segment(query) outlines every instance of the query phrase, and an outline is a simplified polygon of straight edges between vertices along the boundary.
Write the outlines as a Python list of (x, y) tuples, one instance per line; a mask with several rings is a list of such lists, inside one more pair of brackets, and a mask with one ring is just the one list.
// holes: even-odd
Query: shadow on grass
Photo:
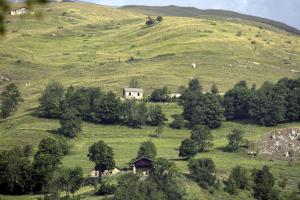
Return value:
[(55, 135), (59, 135), (59, 133), (58, 129), (50, 129), (52, 130), (47, 130), (47, 132)]

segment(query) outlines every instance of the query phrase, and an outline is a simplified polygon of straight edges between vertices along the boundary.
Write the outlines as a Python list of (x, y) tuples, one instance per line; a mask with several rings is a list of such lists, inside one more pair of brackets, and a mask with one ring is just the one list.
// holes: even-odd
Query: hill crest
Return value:
[(173, 5), (167, 6), (147, 6), (131, 5), (127, 5), (120, 8), (123, 9), (129, 10), (149, 15), (155, 14), (156, 15), (171, 16), (190, 17), (213, 16), (224, 17), (229, 18), (240, 19), (244, 20), (257, 22), (273, 26), (277, 28), (281, 29), (294, 34), (300, 35), (300, 30), (284, 23), (269, 19), (261, 17), (254, 16), (240, 13), (233, 11), (217, 9), (200, 9), (193, 7), (182, 7)]

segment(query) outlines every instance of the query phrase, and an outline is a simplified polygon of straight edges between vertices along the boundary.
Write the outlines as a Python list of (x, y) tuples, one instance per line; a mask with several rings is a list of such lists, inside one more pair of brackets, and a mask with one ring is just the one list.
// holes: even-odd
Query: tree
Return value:
[(73, 138), (77, 136), (81, 131), (81, 119), (82, 118), (78, 117), (78, 113), (77, 111), (73, 109), (74, 110), (68, 110), (61, 116), (60, 123), (61, 127), (58, 130), (58, 132), (62, 135), (66, 137)]
[(276, 200), (278, 199), (278, 195), (277, 191), (274, 190), (275, 179), (274, 177), (269, 170), (270, 169), (266, 166), (262, 166), (264, 167), (260, 170), (254, 170), (253, 173), (254, 184), (253, 188), (254, 192), (254, 197), (259, 200)]
[(89, 151), (88, 155), (87, 155), (90, 161), (95, 162), (95, 170), (97, 170), (103, 173), (106, 170), (112, 170), (115, 166), (114, 156), (113, 149), (102, 141), (100, 141), (93, 144), (93, 145), (89, 147)]
[(121, 121), (129, 126), (136, 128), (142, 128), (145, 124), (147, 120), (148, 116), (148, 109), (145, 104), (146, 103), (137, 103), (136, 101), (130, 100), (129, 101), (125, 101), (122, 105), (120, 111), (120, 117)]
[(51, 181), (53, 173), (58, 167), (58, 166), (61, 162), (62, 154), (61, 149), (57, 142), (54, 139), (50, 138), (45, 138), (40, 141), (38, 148), (38, 150), (36, 153), (34, 157), (33, 164), (34, 172), (33, 179), (35, 180), (35, 184), (34, 191), (39, 192), (46, 189)]
[(65, 112), (68, 110), (77, 110), (78, 113), (82, 119), (89, 121), (97, 122), (101, 122), (101, 120), (98, 115), (97, 116), (99, 110), (98, 105), (102, 100), (104, 95), (99, 88), (95, 88), (91, 87), (87, 88), (81, 88), (75, 89), (74, 87), (70, 86), (67, 90), (66, 94), (61, 107), (62, 107), (62, 111)]
[(228, 178), (227, 181), (224, 182), (225, 186), (225, 192), (226, 190), (229, 194), (234, 195), (238, 193), (238, 189), (237, 184), (235, 180), (231, 178)]
[(213, 161), (209, 158), (204, 158), (200, 159), (193, 159), (189, 161), (188, 166), (190, 174), (191, 177), (202, 187), (206, 189), (208, 189), (209, 186), (214, 186), (215, 184), (216, 178), (214, 174), (215, 172), (215, 165)]
[(191, 138), (195, 143), (197, 146), (198, 152), (203, 152), (207, 150), (207, 148), (212, 146), (214, 145), (210, 142), (213, 140), (213, 136), (212, 136), (210, 131), (207, 127), (199, 125), (197, 125), (192, 129), (191, 134)]
[(250, 179), (247, 169), (244, 168), (240, 166), (235, 166), (237, 167), (233, 168), (230, 174), (227, 182), (234, 181), (237, 189), (243, 189), (241, 190), (249, 189), (250, 185), (250, 183), (249, 179)]
[(163, 21), (163, 17), (161, 16), (157, 16), (156, 21), (161, 22)]
[(150, 107), (149, 115), (149, 119), (148, 123), (151, 125), (155, 126), (159, 126), (163, 124), (165, 120), (166, 121), (167, 120), (163, 112), (162, 111), (161, 106), (157, 105), (153, 106)]
[(243, 119), (248, 118), (249, 108), (249, 103), (251, 96), (251, 91), (247, 85), (246, 81), (241, 81), (238, 83), (230, 90), (224, 95), (224, 106), (225, 110), (224, 114), (226, 118), (230, 120), (235, 119)]
[(139, 83), (138, 80), (133, 78), (133, 79), (130, 80), (129, 87), (132, 88), (138, 88), (139, 87)]
[(170, 96), (170, 92), (168, 88), (166, 86), (161, 89), (157, 89), (153, 90), (149, 99), (152, 102), (170, 102), (172, 100)]
[(179, 183), (178, 176), (178, 172), (176, 168), (175, 163), (171, 162), (166, 159), (162, 158), (158, 158), (153, 165), (148, 178), (150, 182), (155, 183), (155, 185), (157, 185), (158, 190), (162, 192), (163, 194), (164, 199), (171, 200), (183, 200), (185, 196), (185, 190), (182, 186), (182, 183)]
[(1, 92), (0, 101), (1, 105), (0, 106), (0, 117), (5, 118), (9, 117), (17, 108), (18, 104), (22, 101), (21, 94), (19, 91), (18, 87), (13, 83), (12, 83), (8, 85), (7, 85), (2, 93)]
[(76, 167), (74, 168), (60, 169), (57, 174), (52, 183), (53, 184), (55, 184), (60, 190), (65, 192), (67, 197), (69, 197), (71, 192), (74, 199), (74, 196), (75, 192), (79, 190), (83, 182), (83, 173), (82, 168), (78, 167)]
[(179, 156), (184, 158), (191, 159), (189, 158), (194, 157), (197, 153), (197, 145), (196, 147), (195, 142), (191, 139), (184, 139), (181, 143), (181, 145), (179, 149)]
[(64, 89), (63, 85), (59, 82), (53, 81), (48, 83), (39, 100), (40, 105), (39, 106), (39, 112), (40, 116), (45, 117), (52, 118), (56, 118), (60, 117), (61, 113), (61, 106), (60, 108), (63, 99), (65, 90)]
[(32, 168), (29, 157), (24, 156), (23, 149), (17, 147), (10, 150), (1, 151), (0, 154), (0, 194), (4, 194), (17, 195), (27, 194), (31, 192), (33, 184), (32, 175)]
[(182, 95), (181, 99), (181, 103), (184, 109), (183, 114), (184, 118), (190, 122), (190, 126), (199, 125), (204, 125), (210, 128), (216, 128), (220, 127), (223, 119), (223, 113), (224, 111), (220, 103), (220, 100), (218, 96), (210, 93), (204, 94), (202, 93), (202, 89), (198, 79), (190, 80), (189, 87)]
[(286, 103), (284, 95), (280, 91), (276, 86), (269, 82), (265, 82), (261, 88), (256, 92), (255, 93), (251, 99), (250, 103), (249, 110), (250, 117), (258, 123), (262, 125), (269, 126), (274, 126), (281, 122), (285, 120), (286, 107)]
[(120, 100), (114, 93), (110, 92), (106, 93), (108, 94), (102, 96), (102, 97), (95, 100), (94, 117), (97, 121), (108, 124), (111, 124), (119, 122), (120, 118), (121, 108), (121, 104)]
[(229, 142), (227, 146), (227, 150), (232, 151), (230, 152), (235, 152), (239, 150), (242, 142), (243, 142), (243, 137), (244, 133), (243, 131), (238, 129), (236, 129), (232, 130), (232, 133), (227, 136), (228, 142)]
[(135, 174), (129, 173), (120, 177), (118, 181), (117, 191), (114, 195), (113, 199), (116, 200), (150, 200), (154, 199), (161, 200), (163, 199), (163, 195), (162, 193), (154, 182), (149, 181), (148, 179), (144, 180), (142, 180)]
[(135, 174), (129, 173), (124, 175), (119, 178), (118, 183), (117, 190), (114, 195), (113, 199), (118, 200), (154, 200), (183, 200), (185, 196), (185, 190), (183, 186), (178, 182), (177, 173), (175, 166), (175, 164), (165, 159), (157, 159), (152, 168), (150, 172), (149, 176), (142, 179)]
[(184, 119), (182, 115), (175, 115), (174, 117), (174, 121), (170, 124), (170, 128), (171, 127), (175, 129), (180, 129), (184, 128), (185, 124)]
[(157, 154), (156, 148), (153, 142), (149, 141), (145, 142), (143, 142), (140, 147), (137, 155), (137, 159), (141, 158), (142, 157), (146, 157), (146, 158), (154, 160)]

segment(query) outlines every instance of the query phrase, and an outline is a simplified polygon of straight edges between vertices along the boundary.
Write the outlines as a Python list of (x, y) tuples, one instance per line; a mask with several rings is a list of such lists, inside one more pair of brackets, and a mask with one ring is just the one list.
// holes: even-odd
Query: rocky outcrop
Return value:
[(285, 159), (283, 158), (298, 157), (300, 154), (300, 129), (294, 128), (288, 128), (286, 129), (278, 130), (271, 132), (268, 136), (263, 138), (258, 142), (259, 154), (270, 156), (274, 158)]

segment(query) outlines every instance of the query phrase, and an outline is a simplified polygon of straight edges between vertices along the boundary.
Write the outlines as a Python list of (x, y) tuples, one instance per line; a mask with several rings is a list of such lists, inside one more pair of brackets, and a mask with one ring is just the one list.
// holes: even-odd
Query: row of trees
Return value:
[(116, 123), (125, 124), (132, 127), (141, 128), (146, 124), (154, 126), (159, 126), (163, 124), (166, 118), (160, 106), (156, 105), (148, 107), (143, 102), (139, 103), (135, 101), (126, 101), (122, 102), (114, 93), (110, 92), (105, 93), (98, 88), (75, 88), (71, 86), (65, 91), (64, 87), (59, 82), (51, 82), (46, 87), (40, 99), (39, 114), (41, 117), (54, 118), (60, 118), (61, 127), (58, 132), (62, 135), (70, 137), (75, 137), (81, 130), (81, 120), (89, 121), (95, 123), (112, 124)]
[(13, 83), (11, 83), (6, 86), (0, 96), (0, 117), (2, 118), (6, 118), (8, 117), (16, 110), (19, 103), (23, 101), (21, 97), (21, 94), (17, 86)]
[[(199, 152), (203, 152), (208, 151), (209, 147), (213, 146), (213, 136), (210, 131), (210, 129), (205, 126), (199, 125), (195, 125), (192, 129), (190, 138), (189, 138), (182, 140), (181, 144), (179, 148), (179, 157), (181, 157), (185, 159), (189, 159), (193, 157)], [(227, 136), (228, 142), (227, 146), (223, 149), (226, 151), (233, 152), (239, 151), (242, 146), (247, 147), (249, 147), (249, 142), (243, 138), (245, 132), (239, 129), (235, 129)]]
[[(203, 125), (213, 129), (220, 127), (223, 120), (249, 120), (264, 126), (274, 126), (280, 123), (298, 121), (300, 120), (300, 78), (295, 80), (286, 78), (283, 78), (275, 84), (266, 81), (259, 89), (256, 89), (255, 85), (250, 88), (245, 81), (241, 81), (238, 83), (230, 90), (225, 93), (224, 97), (220, 96), (216, 85), (213, 85), (210, 92), (206, 93), (203, 92), (202, 87), (198, 79), (194, 79), (189, 82), (188, 88), (181, 88), (180, 106), (181, 104), (184, 110), (182, 115), (184, 119), (177, 116), (171, 126), (175, 128), (181, 128), (185, 125), (183, 120), (187, 120), (190, 128), (196, 125)], [(166, 96), (163, 92), (160, 96)]]
[(76, 192), (81, 186), (83, 179), (83, 173), (81, 168), (77, 167), (69, 169), (61, 168), (60, 165), (62, 157), (64, 154), (64, 149), (60, 143), (53, 139), (49, 138), (45, 138), (40, 141), (37, 152), (36, 152), (32, 162), (27, 148), (24, 149), (17, 147), (10, 150), (5, 150), (0, 152), (0, 193), (5, 194), (18, 195), (22, 194), (39, 193), (50, 194), (58, 197), (60, 192), (65, 192), (67, 196)]
[(244, 119), (251, 120), (259, 124), (266, 126), (274, 126), (279, 123), (296, 121), (300, 120), (300, 78), (293, 80), (294, 79), (283, 78), (275, 84), (269, 82), (265, 82), (258, 90), (254, 85), (250, 89), (245, 80), (238, 83), (230, 90), (225, 94), (223, 103), (225, 110), (224, 114), (227, 120), (239, 120)]

